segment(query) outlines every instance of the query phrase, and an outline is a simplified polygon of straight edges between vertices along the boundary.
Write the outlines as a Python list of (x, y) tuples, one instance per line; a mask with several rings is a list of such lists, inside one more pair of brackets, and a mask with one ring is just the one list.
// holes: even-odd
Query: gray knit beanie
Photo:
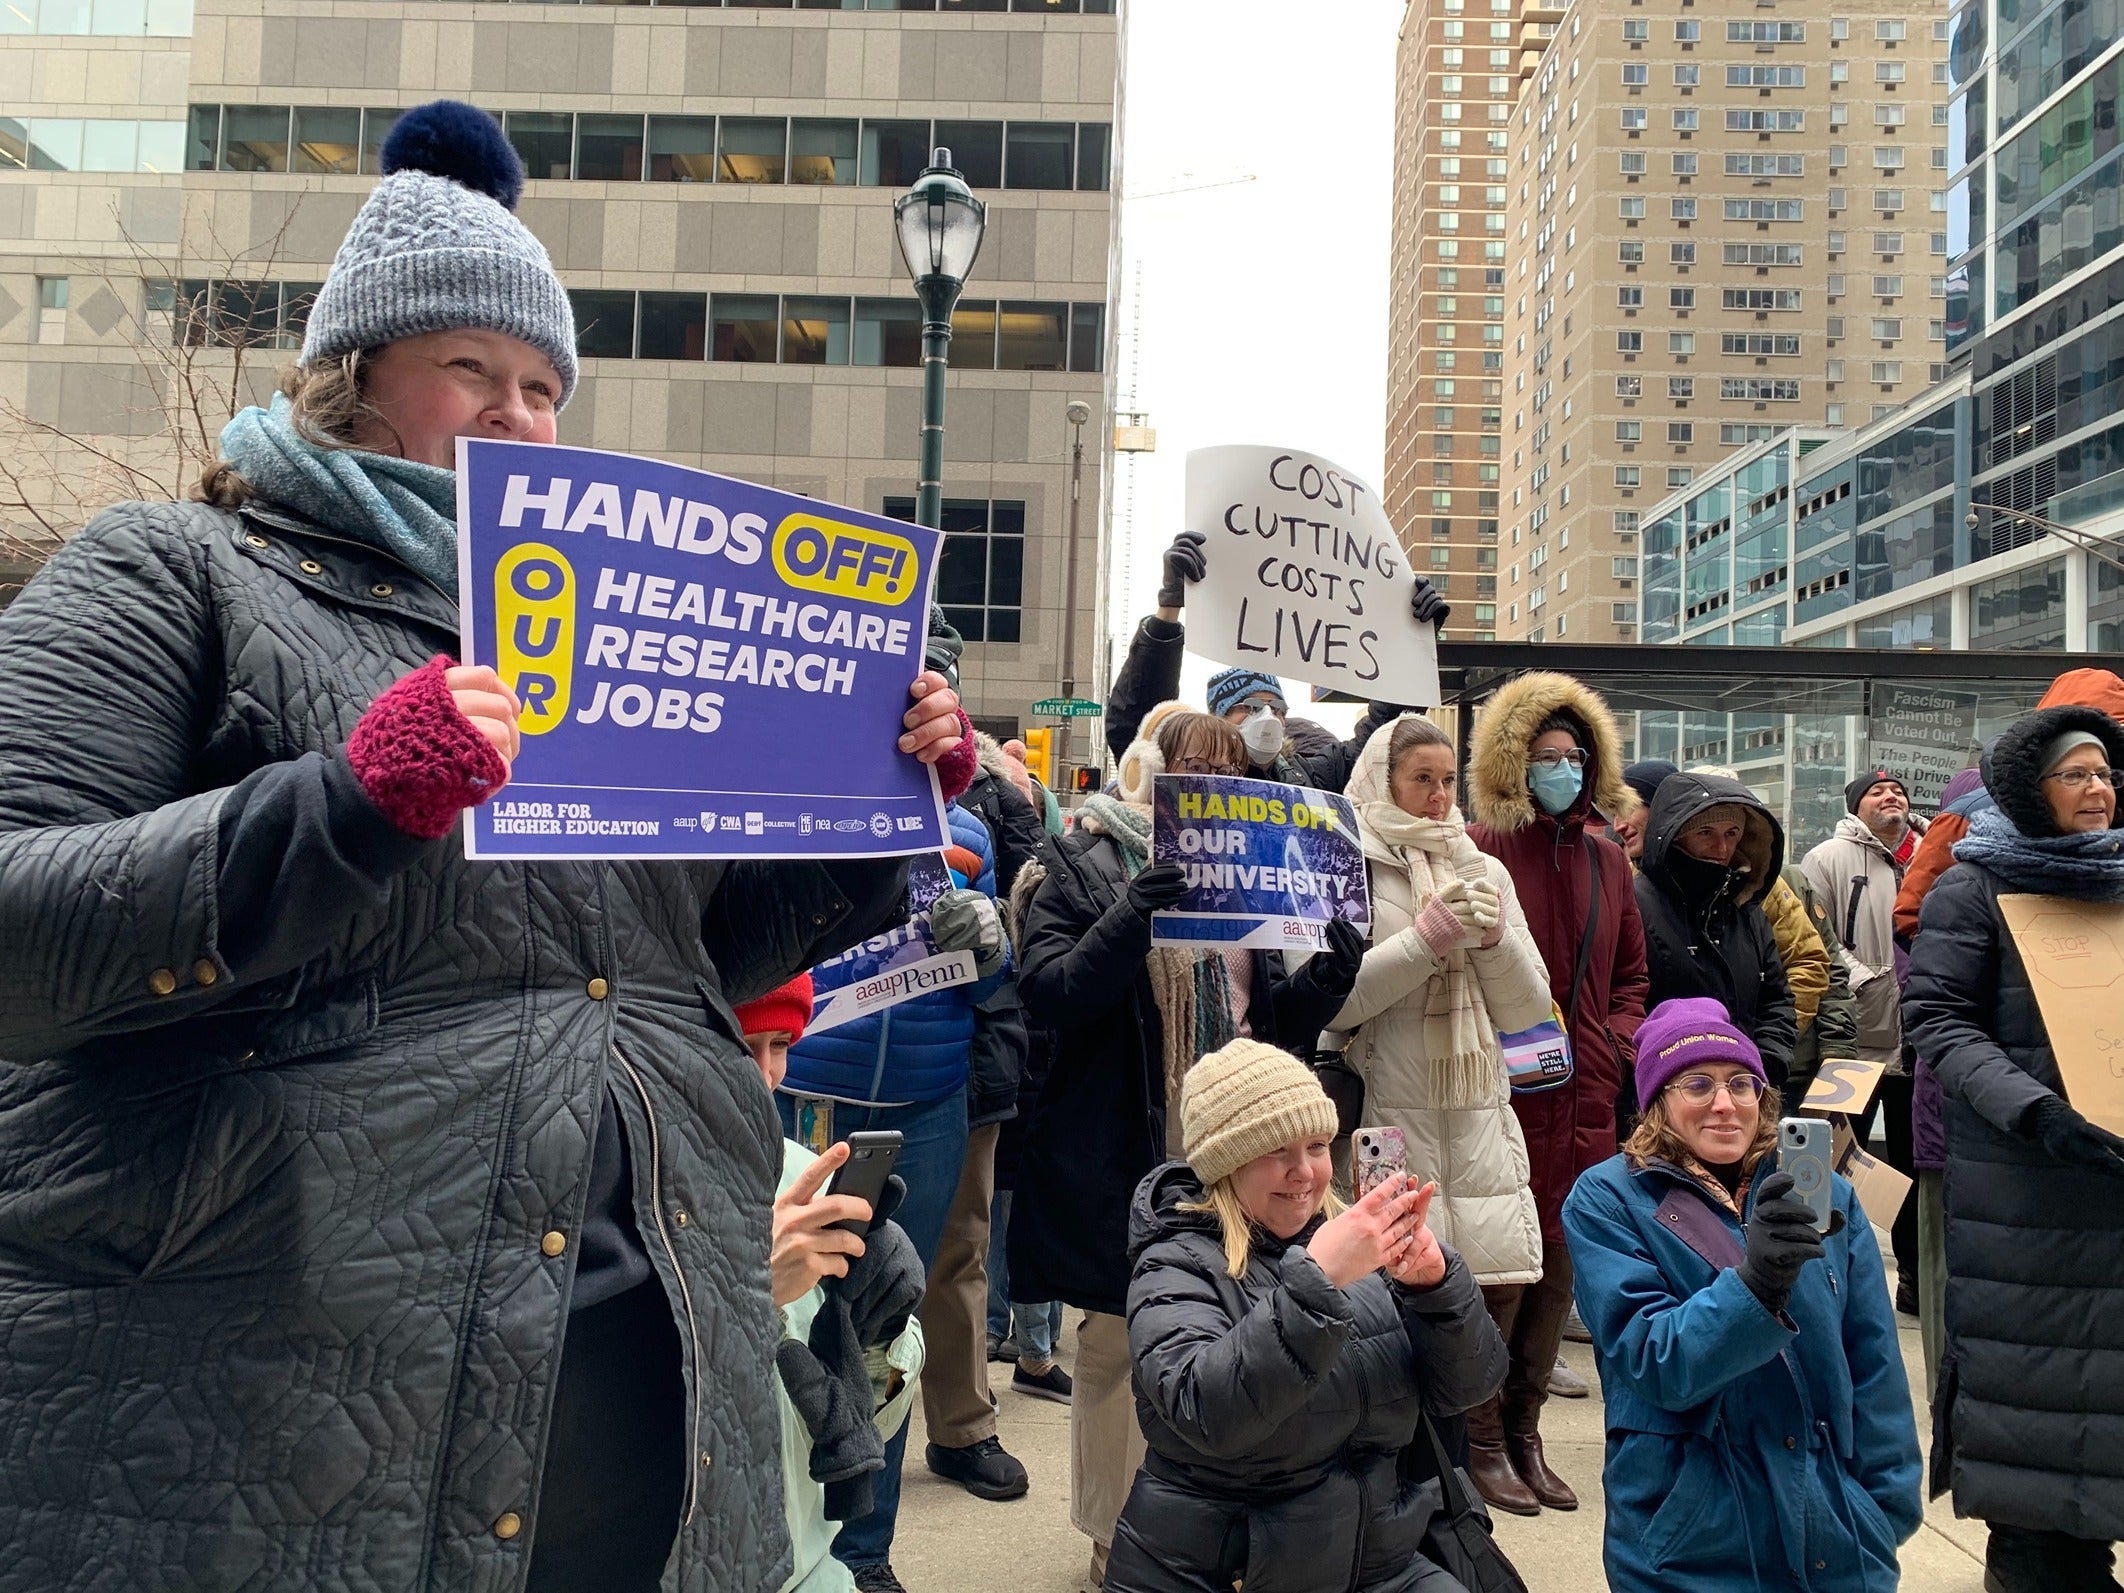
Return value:
[(401, 116), (380, 152), (383, 178), (358, 213), (311, 310), (299, 363), (308, 366), (419, 334), (466, 329), (494, 330), (517, 338), (548, 356), (562, 381), (558, 404), (565, 405), (577, 385), (576, 336), (571, 304), (543, 246), (512, 212), (524, 182), (522, 164), (492, 116), (462, 102), (444, 100), (419, 107)]

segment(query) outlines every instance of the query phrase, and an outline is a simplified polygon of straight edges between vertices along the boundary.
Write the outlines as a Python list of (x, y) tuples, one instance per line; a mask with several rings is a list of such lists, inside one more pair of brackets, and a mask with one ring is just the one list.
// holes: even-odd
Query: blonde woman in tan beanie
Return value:
[(1290, 1054), (1243, 1037), (1204, 1057), (1185, 1077), (1180, 1111), (1186, 1160), (1155, 1169), (1138, 1188), (1131, 1219), (1128, 1331), (1139, 1414), (1149, 1450), (1119, 1521), (1106, 1574), (1107, 1593), (1225, 1593), (1242, 1580), (1249, 1593), (1456, 1593), (1462, 1586), (1419, 1552), (1437, 1494), (1404, 1484), (1399, 1458), (1419, 1435), (1422, 1412), (1448, 1417), (1487, 1398), (1502, 1382), (1508, 1357), (1465, 1262), (1439, 1242), (1426, 1220), (1434, 1186), (1396, 1177), (1344, 1210), (1330, 1192), (1336, 1112), (1307, 1067)]

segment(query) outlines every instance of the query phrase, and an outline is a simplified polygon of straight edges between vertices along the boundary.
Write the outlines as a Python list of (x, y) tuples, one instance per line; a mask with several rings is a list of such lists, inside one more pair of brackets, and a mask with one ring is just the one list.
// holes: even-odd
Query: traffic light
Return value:
[(1073, 788), (1075, 792), (1089, 794), (1099, 790), (1098, 771), (1095, 766), (1086, 765), (1077, 767), (1074, 773)]
[(1054, 733), (1052, 727), (1038, 727), (1026, 731), (1023, 738), (1027, 748), (1027, 766), (1031, 774), (1049, 789), (1053, 789), (1053, 752), (1052, 745)]

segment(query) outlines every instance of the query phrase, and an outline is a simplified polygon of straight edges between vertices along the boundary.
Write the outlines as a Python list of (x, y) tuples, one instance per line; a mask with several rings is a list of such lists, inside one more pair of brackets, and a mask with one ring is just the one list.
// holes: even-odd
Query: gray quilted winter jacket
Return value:
[(767, 1255), (782, 1136), (730, 1009), (867, 933), (900, 900), (901, 865), (467, 865), (458, 839), (412, 841), (370, 807), (339, 749), (378, 691), (455, 642), (455, 605), (386, 556), (272, 509), (132, 504), (109, 511), (64, 548), (0, 621), (0, 1119), (0, 1589), (507, 1590), (521, 1585), (539, 1517), (537, 1483), (576, 1258), (597, 1114), (616, 1099), (631, 1152), (636, 1220), (677, 1319), (695, 1444), (668, 1589), (772, 1589), (787, 1572)]

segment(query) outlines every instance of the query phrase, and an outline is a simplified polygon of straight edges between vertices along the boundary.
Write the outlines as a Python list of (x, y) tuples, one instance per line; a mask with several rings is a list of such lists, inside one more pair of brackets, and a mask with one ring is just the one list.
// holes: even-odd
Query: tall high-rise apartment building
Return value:
[[(1794, 425), (1858, 425), (1886, 415), (1946, 375), (1948, 23), (1937, 6), (1894, 0), (1822, 11), (1764, 2), (1741, 16), (1680, 1), (1578, 3), (1523, 15), (1557, 28), (1530, 70), (1510, 131), (1505, 339), (1504, 520), (1499, 635), (1625, 642), (1638, 634), (1640, 514), (1724, 455)], [(1755, 588), (1706, 595), (1706, 601), (1740, 601), (1790, 578), (1782, 566), (1754, 573)]]
[(1495, 636), (1500, 518), (1506, 235), (1507, 130), (1518, 91), (1521, 33), (1515, 0), (1408, 0), (1397, 55), (1387, 424), (1383, 502), (1414, 563), (1456, 604), (1451, 633), (1482, 640)]
[[(20, 566), (97, 501), (176, 490), (235, 402), (257, 400), (299, 345), (308, 302), (375, 175), (379, 146), (400, 109), (442, 95), (469, 99), (500, 116), (530, 175), (520, 214), (546, 244), (576, 303), (584, 380), (561, 425), (562, 441), (658, 456), (888, 513), (911, 513), (919, 432), (919, 313), (893, 239), (892, 202), (941, 144), (989, 206), (988, 233), (955, 325), (947, 430), (941, 603), (970, 641), (961, 672), (971, 708), (995, 728), (1016, 728), (1059, 683), (1063, 626), (1075, 625), (1082, 675), (1100, 655), (1095, 581), (1111, 420), (1109, 357), (1117, 228), (1119, 45), (1114, 0), (765, 0), (649, 5), (380, 0), (330, 7), (294, 0), (182, 0), (9, 0), (0, 6), (0, 521)], [(1089, 403), (1077, 612), (1064, 612), (1073, 398)]]

